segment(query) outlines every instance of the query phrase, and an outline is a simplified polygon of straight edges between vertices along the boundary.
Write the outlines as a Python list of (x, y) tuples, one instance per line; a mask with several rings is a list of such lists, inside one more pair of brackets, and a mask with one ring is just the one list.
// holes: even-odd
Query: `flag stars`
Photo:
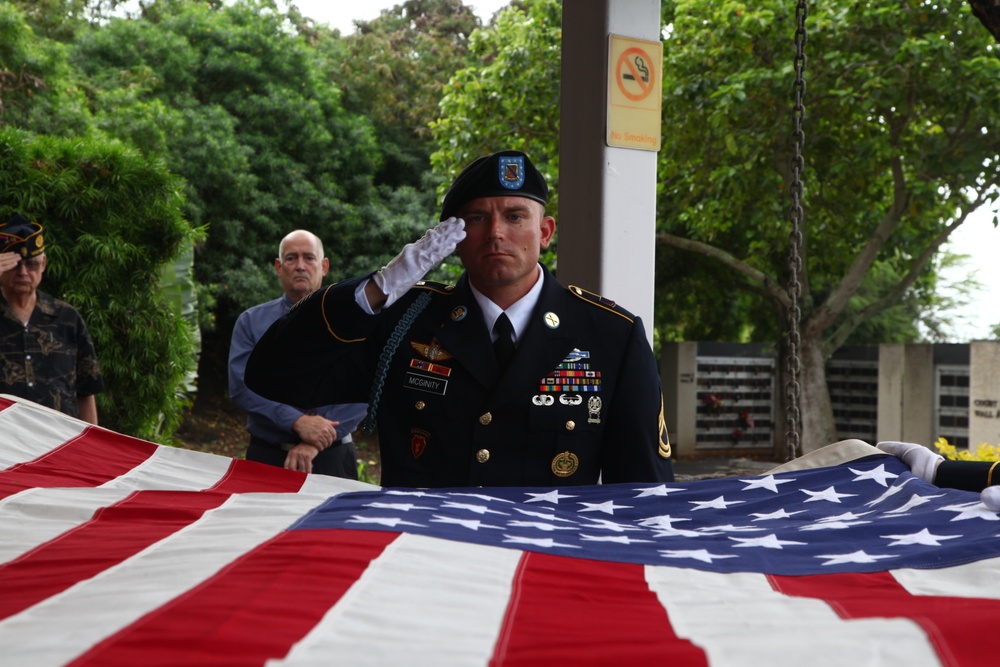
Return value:
[(653, 540), (638, 539), (623, 535), (612, 535), (596, 536), (584, 534), (581, 534), (581, 540), (591, 542), (604, 542), (628, 545), (646, 543), (651, 543)]
[(346, 521), (350, 523), (380, 525), (392, 528), (396, 528), (401, 526), (424, 527), (423, 524), (407, 521), (397, 517), (368, 517), (355, 515)]
[(837, 492), (832, 485), (826, 489), (821, 491), (812, 491), (802, 488), (802, 492), (810, 496), (805, 502), (812, 502), (823, 501), (837, 503), (841, 503), (841, 498), (845, 498), (852, 497), (857, 494), (845, 494)]
[(754, 521), (775, 520), (780, 520), (789, 518), (797, 514), (804, 512), (806, 510), (800, 510), (792, 512), (788, 512), (783, 508), (770, 513), (753, 513), (749, 515), (755, 517)]
[(914, 494), (902, 507), (892, 509), (887, 511), (886, 514), (902, 514), (928, 503), (937, 498), (942, 497), (942, 495), (928, 496), (922, 496)]
[(872, 522), (863, 520), (853, 521), (833, 520), (827, 519), (821, 519), (811, 525), (802, 526), (799, 530), (806, 531), (831, 530), (840, 530), (850, 528), (855, 526), (868, 524)]
[(652, 497), (660, 497), (667, 496), (672, 493), (684, 491), (684, 488), (672, 487), (668, 487), (665, 485), (659, 485), (659, 486), (647, 488), (639, 490), (639, 494), (635, 498)]
[(616, 505), (613, 500), (600, 503), (591, 503), (581, 502), (580, 505), (583, 505), (583, 509), (579, 510), (581, 512), (600, 512), (613, 515), (616, 509), (631, 509), (631, 506), (620, 505)]
[(976, 518), (988, 521), (996, 521), (1000, 520), (1000, 516), (990, 510), (980, 502), (969, 503), (956, 505), (950, 505), (939, 508), (939, 511), (947, 511), (957, 513), (950, 521), (962, 521)]
[(530, 528), (546, 532), (561, 530), (572, 531), (578, 529), (574, 526), (556, 526), (549, 523), (522, 521), (513, 520), (508, 523), (508, 527), (515, 528)]
[(941, 546), (941, 540), (957, 539), (962, 536), (955, 535), (951, 536), (933, 535), (928, 529), (924, 528), (920, 532), (902, 535), (889, 535), (881, 536), (885, 539), (891, 539), (896, 541), (890, 543), (889, 546), (923, 545), (926, 546)]
[(569, 523), (576, 523), (572, 520), (567, 518), (560, 517), (553, 513), (535, 512), (526, 510), (519, 508), (515, 508), (515, 511), (522, 515), (550, 521), (561, 521)]
[(866, 512), (859, 514), (852, 512), (847, 512), (839, 515), (824, 517), (818, 519), (818, 522), (823, 523), (846, 522), (854, 522), (858, 524), (868, 523), (868, 521), (856, 521), (864, 516), (871, 514), (871, 512)]
[(488, 507), (482, 505), (478, 505), (448, 501), (444, 502), (440, 507), (447, 509), (455, 509), (462, 510), (478, 514), (491, 514), (506, 515), (506, 513), (501, 511), (493, 510)]
[(881, 560), (895, 558), (895, 556), (887, 555), (871, 555), (862, 550), (844, 554), (836, 554), (818, 555), (814, 558), (827, 559), (823, 564), (825, 566), (848, 564), (868, 564), (875, 563)]
[(695, 506), (691, 510), (694, 511), (705, 509), (726, 509), (731, 505), (743, 504), (745, 501), (726, 501), (723, 495), (712, 500), (706, 501), (689, 501), (690, 504)]
[(731, 524), (724, 525), (717, 525), (707, 526), (699, 529), (700, 532), (707, 534), (721, 534), (731, 532), (757, 532), (765, 530), (764, 528), (753, 526), (738, 526)]
[(884, 487), (888, 487), (887, 481), (898, 477), (897, 474), (886, 471), (884, 464), (880, 464), (878, 467), (871, 470), (858, 470), (850, 467), (849, 470), (857, 475), (853, 481), (857, 481), (872, 480)]
[(489, 529), (503, 529), (503, 527), (486, 524), (477, 519), (468, 519), (468, 520), (451, 517), (434, 515), (436, 516), (431, 520), (431, 523), (438, 523), (452, 525), (457, 525), (477, 532), (480, 528)]
[(412, 510), (431, 510), (436, 509), (432, 506), (427, 506), (417, 505), (410, 503), (389, 503), (371, 502), (373, 503), (368, 503), (364, 506), (376, 509), (382, 509), (395, 510), (405, 512)]
[(746, 547), (757, 547), (782, 550), (785, 545), (802, 546), (809, 543), (786, 540), (782, 540), (773, 534), (763, 536), (750, 538), (729, 537), (740, 544), (735, 544), (735, 548)]
[(517, 544), (531, 546), (548, 549), (558, 548), (575, 549), (582, 548), (577, 545), (566, 543), (560, 543), (551, 538), (530, 538), (522, 536), (512, 535), (505, 535), (504, 543)]
[(881, 504), (897, 494), (903, 491), (906, 484), (917, 479), (917, 478), (911, 476), (905, 478), (901, 481), (888, 488), (882, 495), (877, 498), (866, 503), (865, 506), (871, 507)]
[(598, 518), (584, 517), (589, 523), (582, 526), (585, 529), (596, 529), (617, 532), (636, 531), (641, 529), (637, 527), (612, 521)]
[(713, 554), (704, 549), (697, 550), (659, 550), (660, 555), (665, 558), (682, 559), (692, 559), (707, 563), (712, 563), (716, 560), (735, 558), (737, 557), (733, 555), (723, 554)]
[(767, 475), (762, 477), (747, 479), (741, 479), (740, 481), (747, 484), (743, 489), (745, 491), (760, 488), (766, 489), (777, 494), (779, 484), (784, 484), (795, 481), (792, 479), (778, 479), (773, 475)]
[(530, 498), (524, 502), (546, 502), (554, 504), (558, 504), (561, 499), (571, 499), (579, 496), (561, 493), (556, 489), (545, 493), (529, 493), (525, 494)]

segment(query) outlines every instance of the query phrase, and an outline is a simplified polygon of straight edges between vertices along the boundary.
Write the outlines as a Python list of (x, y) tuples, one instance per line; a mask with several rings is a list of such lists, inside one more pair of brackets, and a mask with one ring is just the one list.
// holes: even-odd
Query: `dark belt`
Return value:
[[(251, 434), (250, 439), (250, 443), (255, 445), (278, 449), (286, 452), (293, 448), (297, 443), (274, 443), (255, 436)], [(353, 443), (352, 435), (350, 434), (336, 440), (328, 447), (323, 450), (324, 452), (333, 447), (344, 444), (349, 444)]]

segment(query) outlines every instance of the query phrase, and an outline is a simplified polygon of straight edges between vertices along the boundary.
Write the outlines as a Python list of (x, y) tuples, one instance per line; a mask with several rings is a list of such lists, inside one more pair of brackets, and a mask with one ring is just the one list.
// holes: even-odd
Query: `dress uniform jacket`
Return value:
[[(355, 290), (366, 276), (321, 289), (304, 299), (267, 331), (252, 353), (246, 372), (247, 385), (262, 396), (303, 407), (333, 403), (369, 401), (377, 415), (383, 485), (399, 487), (547, 486), (624, 482), (673, 481), (673, 473), (663, 413), (659, 373), (641, 321), (611, 302), (577, 288), (565, 288), (545, 269), (544, 284), (534, 313), (505, 372), (500, 370), (478, 305), (463, 274), (455, 287), (421, 282), (390, 307), (372, 317), (355, 303)], [(406, 328), (398, 325), (417, 298), (427, 303)], [(390, 354), (383, 380), (378, 368), (380, 358)], [(394, 331), (399, 346), (391, 348)]]
[(989, 486), (1000, 484), (1000, 463), (996, 462), (968, 461), (961, 461), (943, 460), (938, 467), (934, 481), (937, 486), (978, 492)]

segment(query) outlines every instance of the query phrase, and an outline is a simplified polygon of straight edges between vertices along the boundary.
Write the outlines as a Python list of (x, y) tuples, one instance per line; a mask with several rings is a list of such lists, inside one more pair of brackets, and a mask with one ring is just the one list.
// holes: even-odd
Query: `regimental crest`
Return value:
[(500, 156), (498, 159), (498, 176), (500, 184), (505, 188), (512, 190), (518, 190), (523, 187), (525, 180), (525, 175), (524, 160), (523, 156)]

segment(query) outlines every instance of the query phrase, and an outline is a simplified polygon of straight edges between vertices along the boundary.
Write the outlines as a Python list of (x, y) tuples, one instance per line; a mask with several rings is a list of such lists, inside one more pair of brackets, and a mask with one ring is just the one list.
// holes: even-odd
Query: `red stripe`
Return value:
[(803, 577), (769, 576), (773, 588), (787, 595), (824, 600), (844, 619), (897, 618), (910, 619), (924, 630), (943, 665), (966, 667), (995, 664), (1000, 653), (1000, 637), (995, 629), (1000, 616), (1000, 601), (990, 599), (913, 595), (904, 589), (889, 572), (865, 574), (834, 574)]
[[(107, 666), (250, 665), (284, 657), (294, 643), (302, 639), (362, 574), (368, 566), (398, 534), (375, 531), (325, 530), (288, 530), (239, 559), (215, 577), (102, 642), (70, 664)], [(377, 637), (358, 637), (358, 642), (378, 641)], [(299, 563), (298, 567), (288, 567), (289, 562)]]
[(132, 556), (153, 543), (170, 535), (200, 518), (205, 511), (218, 506), (230, 496), (220, 493), (198, 493), (171, 491), (145, 491), (135, 493), (115, 505), (102, 509), (88, 522), (0, 567), (0, 619), (13, 615), (79, 582), (90, 578)]
[(137, 491), (115, 504), (97, 511), (92, 519), (7, 563), (0, 565), (0, 619), (13, 615), (77, 583), (88, 579), (136, 554), (150, 545), (199, 520), (206, 511), (218, 507), (233, 494), (245, 491), (278, 492), (293, 492), (298, 490), (306, 475), (260, 464), (234, 460), (225, 476), (211, 489), (204, 491)]
[(288, 470), (265, 464), (238, 459), (233, 459), (225, 476), (213, 486), (213, 490), (234, 494), (256, 492), (279, 493), (297, 493), (307, 478), (306, 473)]
[(4, 411), (3, 410), (14, 405), (14, 402), (8, 399), (0, 397), (0, 411)]
[(0, 499), (31, 488), (72, 487), (97, 487), (126, 473), (146, 460), (156, 451), (158, 445), (98, 428), (87, 427), (81, 434), (32, 461), (18, 464), (0, 472)]
[(536, 554), (524, 554), (516, 577), (502, 632), (490, 665), (494, 667), (571, 665), (707, 665), (708, 661), (702, 650), (674, 634), (665, 610), (646, 583), (643, 566)]

